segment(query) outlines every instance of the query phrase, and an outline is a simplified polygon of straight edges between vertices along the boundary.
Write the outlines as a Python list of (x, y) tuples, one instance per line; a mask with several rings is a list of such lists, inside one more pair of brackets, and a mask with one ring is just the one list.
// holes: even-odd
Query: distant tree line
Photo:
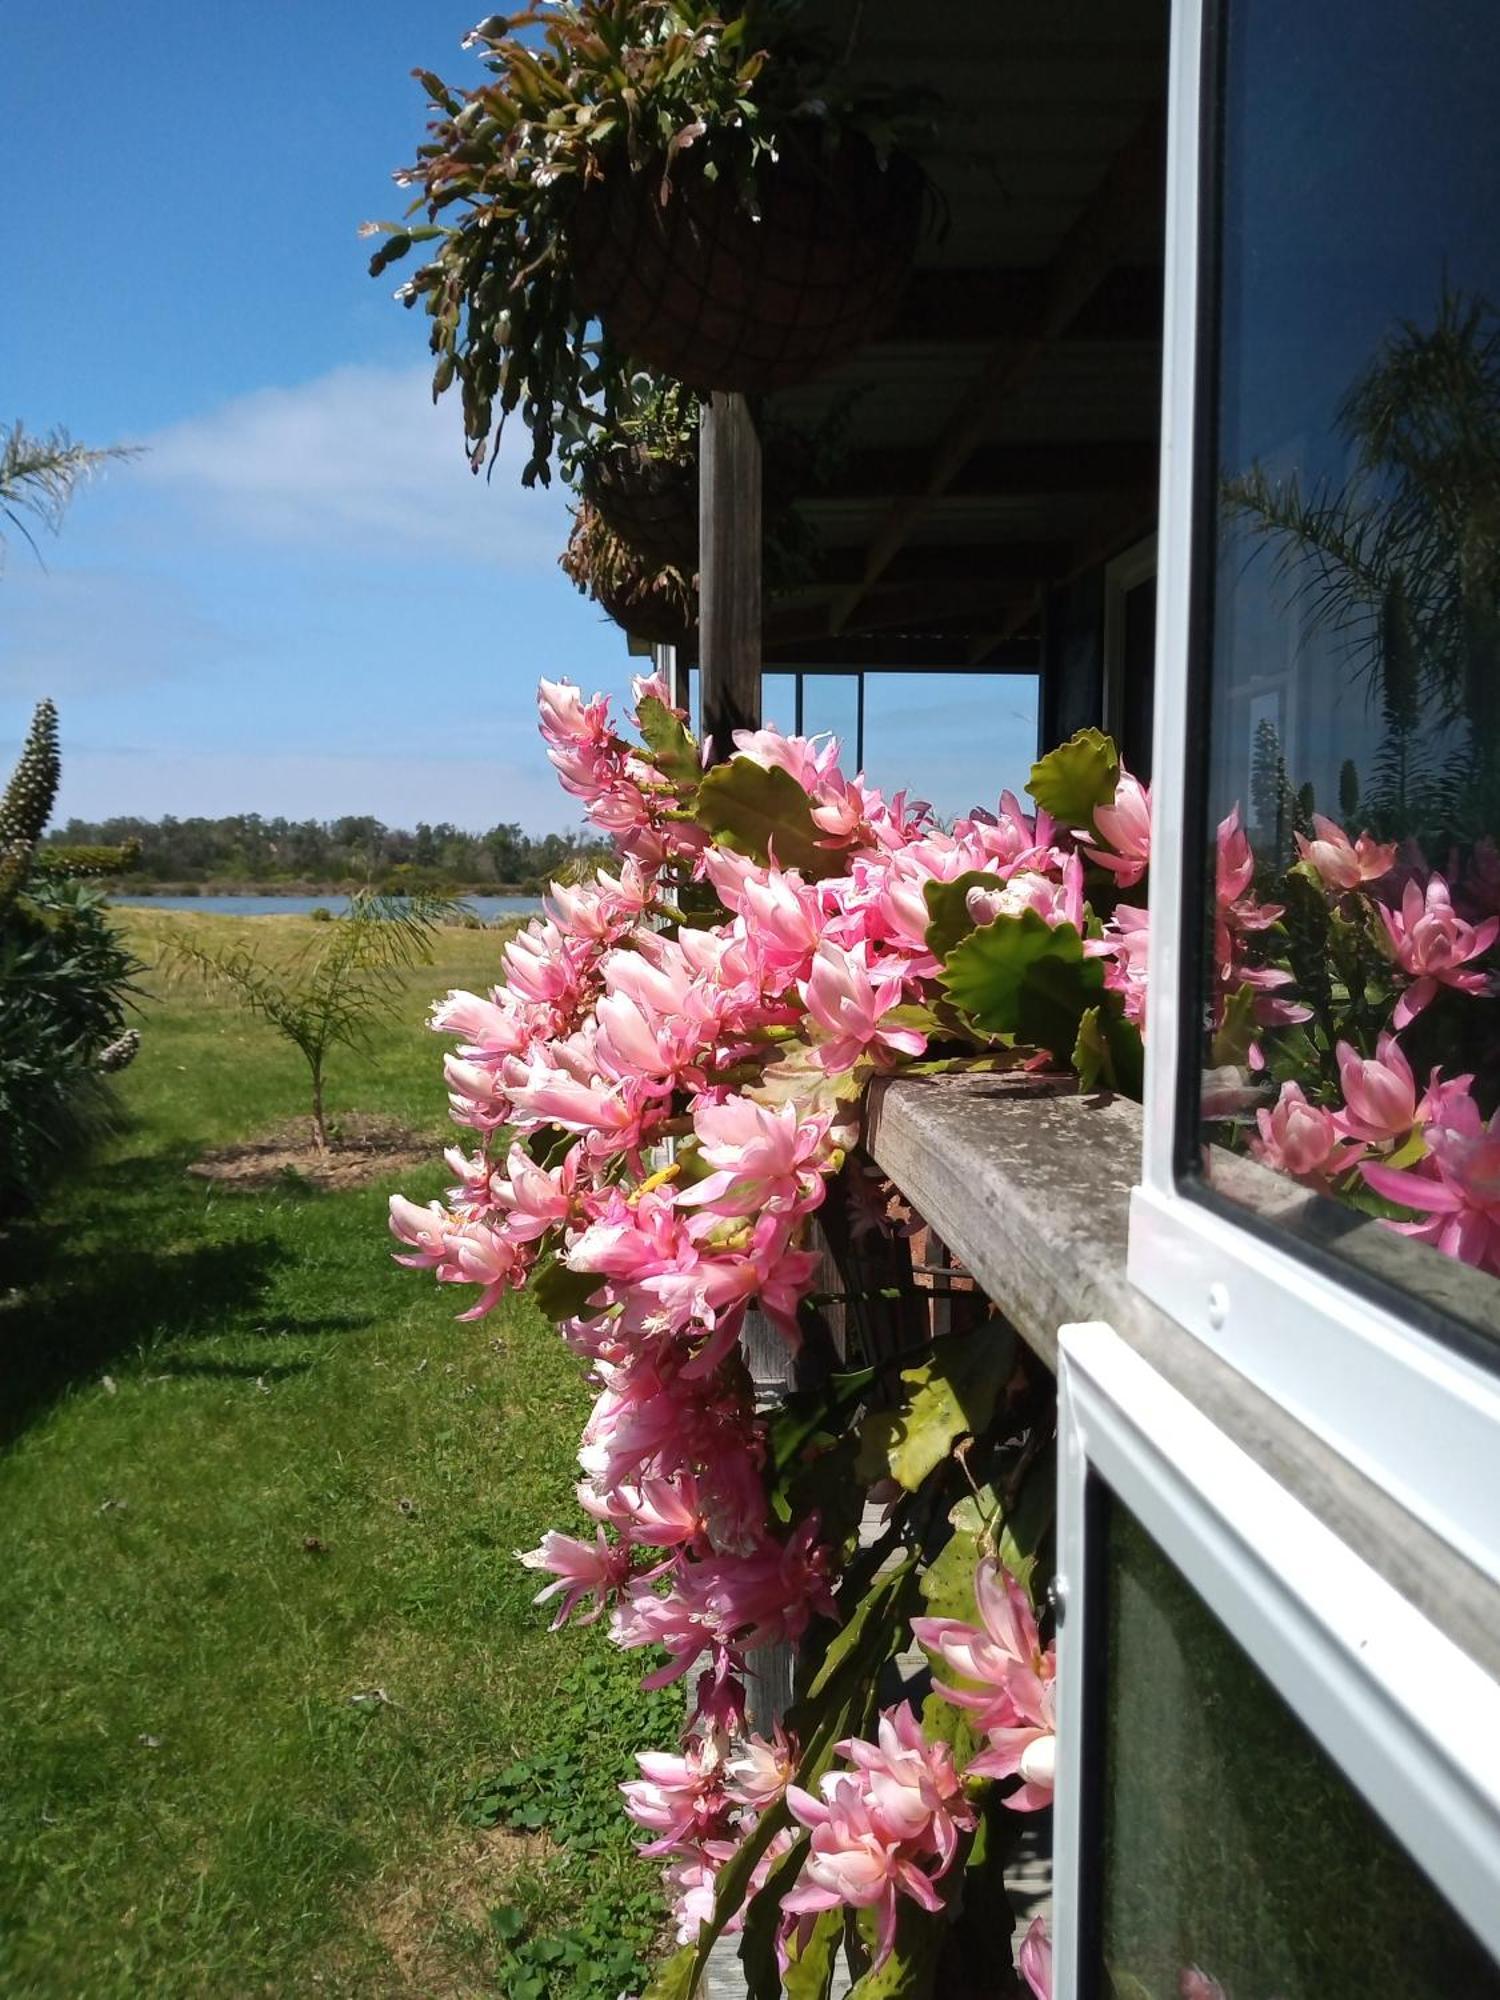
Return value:
[(570, 865), (604, 857), (605, 847), (571, 832), (529, 836), (516, 824), (499, 824), (484, 832), (468, 832), (449, 823), (419, 823), (414, 830), (388, 827), (372, 816), (347, 816), (325, 821), (242, 814), (213, 819), (112, 817), (95, 823), (74, 818), (48, 834), (46, 843), (74, 848), (136, 844), (140, 850), (134, 879), (167, 883), (228, 882), (259, 885), (356, 883), (380, 888), (505, 885), (534, 890)]

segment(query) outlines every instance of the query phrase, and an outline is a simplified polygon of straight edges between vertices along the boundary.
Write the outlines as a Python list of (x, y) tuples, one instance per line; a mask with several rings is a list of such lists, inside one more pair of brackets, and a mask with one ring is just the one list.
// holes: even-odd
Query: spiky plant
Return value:
[(57, 710), (48, 698), (38, 704), (19, 759), (0, 801), (0, 914), (12, 903), (29, 870), (35, 849), (50, 818), (60, 778), (60, 762)]

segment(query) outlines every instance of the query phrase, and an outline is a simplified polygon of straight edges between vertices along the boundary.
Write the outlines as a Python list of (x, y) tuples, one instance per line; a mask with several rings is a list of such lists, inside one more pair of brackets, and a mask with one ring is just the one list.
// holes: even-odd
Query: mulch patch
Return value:
[(362, 1186), (392, 1170), (429, 1162), (434, 1149), (431, 1139), (389, 1120), (367, 1114), (349, 1114), (330, 1122), (330, 1143), (325, 1152), (316, 1147), (306, 1120), (295, 1121), (254, 1139), (208, 1151), (186, 1168), (190, 1175), (229, 1188), (257, 1191), (295, 1183), (327, 1191)]

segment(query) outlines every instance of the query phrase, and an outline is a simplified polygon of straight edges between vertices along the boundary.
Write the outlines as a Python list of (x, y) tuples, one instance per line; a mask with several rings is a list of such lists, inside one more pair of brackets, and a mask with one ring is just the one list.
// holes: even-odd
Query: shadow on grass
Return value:
[[(265, 1312), (266, 1295), (278, 1272), (295, 1254), (273, 1234), (154, 1248), (149, 1240), (160, 1223), (148, 1197), (176, 1182), (182, 1168), (154, 1162), (122, 1163), (99, 1176), (100, 1210), (118, 1209), (102, 1234), (109, 1248), (93, 1255), (70, 1225), (37, 1217), (0, 1232), (0, 1447), (14, 1441), (74, 1384), (153, 1347), (238, 1333), (262, 1340), (293, 1339), (356, 1331), (371, 1323), (369, 1314)], [(300, 1372), (306, 1363), (240, 1361), (180, 1352), (164, 1355), (155, 1370), (161, 1374), (276, 1379)], [(88, 1234), (94, 1235), (101, 1217), (96, 1209)]]

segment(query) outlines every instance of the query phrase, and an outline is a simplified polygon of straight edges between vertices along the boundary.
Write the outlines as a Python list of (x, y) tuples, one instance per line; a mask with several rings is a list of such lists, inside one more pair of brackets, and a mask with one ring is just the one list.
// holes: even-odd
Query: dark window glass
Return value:
[(1201, 503), (1211, 515), (1199, 562), (1210, 574), (1206, 870), (1205, 1079), (1192, 1172), (1369, 1273), (1494, 1333), (1500, 1324), (1500, 1007), (1500, 133), (1495, 114), (1500, 12), (1494, 0), (1451, 0), (1429, 9), (1394, 0), (1259, 0), (1222, 8), (1218, 329), (1206, 376), (1214, 414)]
[(1099, 1877), (1102, 1992), (1110, 2000), (1497, 2000), (1500, 1971), (1128, 1511), (1110, 1500), (1102, 1518), (1108, 1646), (1100, 1786), (1103, 1862)]

